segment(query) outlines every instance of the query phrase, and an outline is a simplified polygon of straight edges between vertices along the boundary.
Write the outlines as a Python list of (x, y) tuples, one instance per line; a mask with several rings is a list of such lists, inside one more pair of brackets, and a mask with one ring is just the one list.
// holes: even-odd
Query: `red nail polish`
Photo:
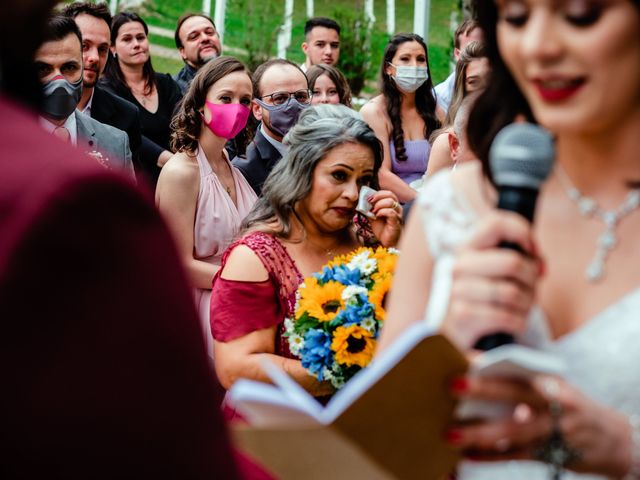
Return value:
[(457, 394), (461, 394), (467, 391), (469, 387), (468, 381), (466, 377), (457, 377), (452, 380), (450, 384), (450, 388), (453, 393)]
[(450, 429), (445, 432), (445, 440), (449, 443), (454, 444), (454, 445), (462, 443), (463, 436), (461, 431), (456, 429)]
[(369, 196), (365, 199), (370, 203), (371, 203), (374, 197), (373, 196)]

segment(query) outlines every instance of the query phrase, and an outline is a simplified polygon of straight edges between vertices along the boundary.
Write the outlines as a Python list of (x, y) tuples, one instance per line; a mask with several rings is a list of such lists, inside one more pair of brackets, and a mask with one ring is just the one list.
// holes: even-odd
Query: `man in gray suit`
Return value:
[(43, 88), (43, 101), (41, 123), (44, 128), (63, 140), (75, 145), (106, 168), (120, 171), (135, 179), (128, 137), (122, 130), (103, 124), (76, 110), (82, 91), (83, 76), (82, 71), (82, 40), (80, 32), (73, 19), (59, 15), (51, 18), (47, 25), (44, 41), (35, 54), (34, 62)]

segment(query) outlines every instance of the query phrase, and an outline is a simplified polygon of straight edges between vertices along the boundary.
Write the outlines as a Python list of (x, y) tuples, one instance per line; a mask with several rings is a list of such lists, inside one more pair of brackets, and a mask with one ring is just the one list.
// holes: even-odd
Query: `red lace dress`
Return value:
[[(212, 287), (210, 320), (213, 337), (218, 341), (226, 342), (263, 328), (278, 326), (275, 342), (275, 354), (289, 358), (293, 358), (289, 350), (288, 341), (282, 336), (284, 332), (284, 319), (294, 313), (297, 289), (304, 279), (285, 248), (275, 236), (261, 232), (254, 232), (245, 236), (230, 246), (222, 257), (221, 268), (214, 278)], [(229, 255), (237, 245), (246, 245), (258, 256), (268, 273), (268, 280), (260, 282), (229, 280), (219, 277)]]

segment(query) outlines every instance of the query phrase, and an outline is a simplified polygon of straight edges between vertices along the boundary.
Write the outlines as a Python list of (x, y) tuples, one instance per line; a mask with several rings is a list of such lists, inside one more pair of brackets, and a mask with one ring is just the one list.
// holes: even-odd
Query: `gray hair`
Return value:
[(358, 113), (343, 105), (317, 105), (305, 109), (300, 116), (296, 125), (288, 132), (283, 141), (288, 148), (287, 152), (274, 168), (264, 183), (262, 195), (242, 223), (242, 230), (260, 230), (285, 238), (290, 236), (293, 216), (299, 220), (295, 209), (296, 204), (308, 196), (311, 190), (313, 175), (316, 165), (334, 148), (347, 143), (357, 143), (369, 147), (374, 155), (374, 173), (371, 187), (378, 189), (377, 174), (382, 162), (382, 146), (373, 131)]

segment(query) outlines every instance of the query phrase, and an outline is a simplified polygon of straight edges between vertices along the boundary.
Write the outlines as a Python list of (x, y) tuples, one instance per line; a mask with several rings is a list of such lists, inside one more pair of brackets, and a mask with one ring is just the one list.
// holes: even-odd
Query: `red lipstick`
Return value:
[(537, 89), (539, 94), (543, 100), (550, 102), (559, 102), (567, 99), (574, 95), (584, 85), (584, 81), (569, 81), (565, 82), (561, 81), (556, 82), (535, 80), (534, 84)]

